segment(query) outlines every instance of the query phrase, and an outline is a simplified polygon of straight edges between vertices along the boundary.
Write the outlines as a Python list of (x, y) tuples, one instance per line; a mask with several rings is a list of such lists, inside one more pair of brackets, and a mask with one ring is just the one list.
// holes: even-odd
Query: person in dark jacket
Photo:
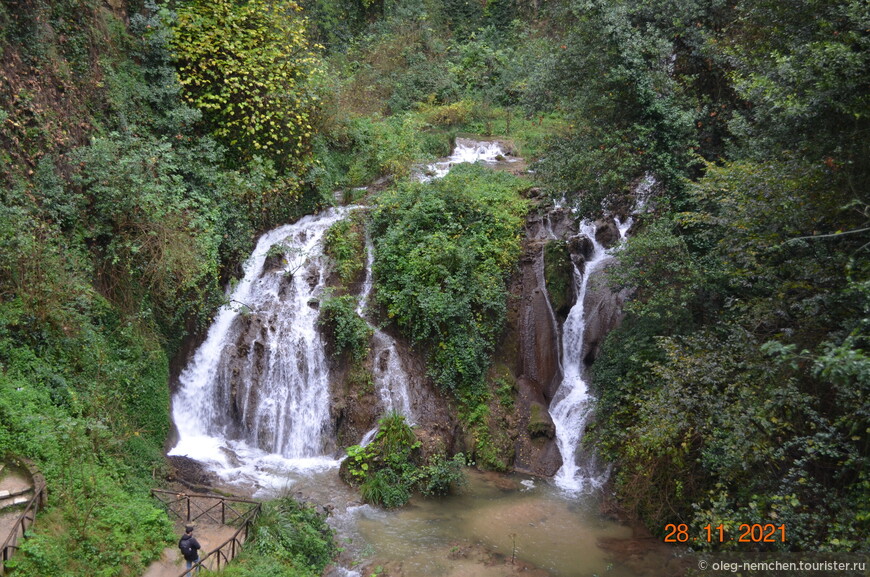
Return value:
[[(199, 562), (199, 551), (202, 547), (193, 535), (194, 527), (193, 525), (187, 525), (185, 528), (185, 533), (181, 538), (178, 545), (186, 562), (188, 571), (192, 568), (195, 563)], [(197, 573), (199, 572), (199, 568), (197, 568)]]

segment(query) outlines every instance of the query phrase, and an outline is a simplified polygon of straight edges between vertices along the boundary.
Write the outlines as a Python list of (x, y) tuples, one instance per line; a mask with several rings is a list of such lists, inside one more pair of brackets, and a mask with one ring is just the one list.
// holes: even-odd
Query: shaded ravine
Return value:
[[(607, 571), (608, 555), (596, 544), (601, 537), (621, 539), (631, 536), (631, 530), (598, 519), (595, 497), (569, 498), (548, 483), (539, 483), (533, 492), (531, 479), (513, 480), (511, 491), (525, 503), (503, 514), (498, 508), (509, 501), (488, 502), (503, 491), (499, 475), (493, 477), (492, 486), (472, 489), (458, 504), (458, 510), (440, 508), (449, 501), (416, 502), (401, 511), (385, 511), (356, 503), (357, 495), (339, 480), (335, 470), (340, 462), (330, 419), (330, 370), (317, 326), (317, 305), (326, 287), (329, 266), (322, 251), (322, 234), (356, 206), (328, 210), (266, 233), (245, 266), (245, 275), (228, 296), (231, 304), (220, 311), (201, 346), (182, 373), (173, 400), (173, 415), (180, 439), (170, 455), (186, 455), (198, 461), (219, 478), (222, 486), (246, 496), (270, 498), (289, 491), (318, 503), (329, 503), (334, 514), (331, 523), (348, 543), (343, 561), (333, 569), (331, 575), (363, 575), (355, 566), (372, 548), (375, 560), (394, 564), (390, 574), (414, 576), (442, 570), (439, 558), (460, 551), (444, 575), (489, 575), (484, 568), (504, 561), (507, 552), (502, 529), (511, 528), (525, 542), (517, 558), (524, 559), (525, 574), (574, 576), (576, 560), (568, 550), (576, 546), (547, 537), (556, 534), (584, 535), (582, 555), (590, 560), (589, 570)], [(415, 422), (414, 405), (426, 401), (411, 391), (405, 360), (393, 338), (374, 327), (371, 373), (382, 411), (396, 410)], [(365, 279), (361, 288), (357, 313), (373, 325), (367, 309), (372, 290), (373, 247), (367, 238)], [(561, 374), (575, 375), (566, 365), (576, 359), (582, 382), (582, 352), (563, 345), (561, 351), (553, 349)], [(546, 295), (542, 268), (533, 273), (546, 301), (547, 318), (542, 320), (552, 332), (560, 332), (558, 320)], [(575, 294), (582, 292), (595, 265), (586, 264), (586, 278), (575, 277)], [(547, 511), (535, 521), (535, 531), (525, 530), (531, 510)], [(633, 576), (637, 573), (624, 567), (612, 574)], [(564, 450), (572, 455), (577, 443), (569, 439)], [(573, 520), (555, 523), (567, 510)], [(575, 518), (573, 512), (581, 501), (584, 512)], [(407, 547), (420, 549), (422, 557), (409, 554)], [(603, 533), (586, 529), (603, 523)], [(569, 468), (571, 481), (578, 478), (578, 470)], [(487, 534), (486, 524), (492, 522), (495, 533)], [(545, 237), (556, 237), (548, 226)], [(568, 421), (576, 417), (569, 407)]]

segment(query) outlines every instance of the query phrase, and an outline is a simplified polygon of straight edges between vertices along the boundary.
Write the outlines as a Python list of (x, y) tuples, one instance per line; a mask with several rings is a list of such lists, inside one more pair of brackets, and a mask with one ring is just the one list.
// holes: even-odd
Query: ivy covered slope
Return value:
[[(234, 125), (208, 107), (204, 113), (185, 102), (200, 105), (208, 86), (195, 93), (179, 85), (169, 43), (171, 25), (178, 27), (178, 42), (184, 42), (185, 22), (152, 4), (62, 0), (55, 2), (0, 3), (0, 179), (0, 457), (8, 453), (32, 458), (45, 474), (50, 492), (48, 509), (40, 516), (32, 535), (8, 566), (21, 576), (139, 575), (173, 538), (167, 515), (154, 506), (147, 490), (163, 476), (162, 447), (168, 433), (168, 364), (185, 335), (204, 326), (222, 298), (220, 287), (247, 254), (256, 232), (312, 209), (320, 197), (303, 179), (308, 138), (304, 122), (285, 148), (269, 147), (270, 132), (262, 133), (263, 147), (230, 138)], [(301, 99), (292, 106), (293, 119), (313, 114), (307, 79), (313, 67), (308, 51), (293, 76), (284, 68), (276, 81)], [(263, 97), (249, 85), (232, 103)], [(252, 18), (248, 31), (264, 27), (263, 19)], [(266, 49), (273, 38), (264, 34), (257, 38)], [(236, 67), (221, 79), (230, 85)]]
[(563, 195), (585, 210), (630, 208), (632, 185), (648, 175), (657, 182), (611, 281), (635, 289), (622, 326), (611, 334), (592, 371), (600, 400), (594, 442), (616, 466), (614, 483), (623, 507), (660, 534), (667, 523), (688, 523), (690, 535), (722, 524), (731, 535), (742, 522), (786, 525), (786, 541), (759, 546), (795, 550), (868, 550), (870, 530), (870, 359), (868, 355), (870, 191), (870, 49), (868, 4), (855, 1), (772, 3), (749, 0), (727, 3), (596, 0), (566, 4), (558, 49), (543, 61), (532, 106), (542, 110), (557, 106), (568, 113), (574, 128), (539, 167), (554, 194)]
[(511, 405), (512, 398), (505, 402), (503, 384), (491, 370), (492, 356), (505, 328), (509, 295), (507, 283), (519, 260), (525, 216), (530, 203), (520, 194), (531, 186), (528, 180), (479, 165), (457, 165), (444, 178), (427, 183), (405, 182), (379, 195), (372, 213), (371, 232), (375, 249), (376, 298), (386, 315), (425, 356), (428, 375), (436, 386), (449, 395), (475, 446), (468, 451), (486, 469), (507, 470), (513, 452), (509, 442), (493, 442), (507, 435), (499, 421), (489, 417), (502, 404)]
[(506, 316), (507, 296), (506, 281), (519, 259), (523, 218), (529, 208), (518, 192), (529, 185), (517, 177), (475, 165), (459, 165), (442, 179), (427, 183), (406, 182), (380, 195), (372, 215), (372, 234), (375, 246), (374, 272), (378, 281), (377, 300), (386, 308), (386, 313), (413, 341), (426, 349), (430, 375), (438, 386), (454, 392), (459, 397), (478, 394)]

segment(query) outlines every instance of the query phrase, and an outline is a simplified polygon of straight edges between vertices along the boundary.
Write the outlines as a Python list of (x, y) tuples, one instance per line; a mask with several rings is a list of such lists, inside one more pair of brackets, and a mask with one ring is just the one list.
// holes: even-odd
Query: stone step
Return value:
[(30, 488), (22, 490), (14, 491), (15, 492), (6, 491), (0, 492), (0, 510), (16, 507), (28, 503), (32, 497), (32, 490)]
[(14, 497), (32, 492), (32, 487), (27, 486), (27, 487), (14, 488), (10, 490), (4, 490), (0, 491), (0, 500), (9, 498)]
[(19, 505), (28, 503), (30, 501), (30, 497), (24, 496), (17, 497), (11, 498), (0, 503), (0, 509), (11, 508)]

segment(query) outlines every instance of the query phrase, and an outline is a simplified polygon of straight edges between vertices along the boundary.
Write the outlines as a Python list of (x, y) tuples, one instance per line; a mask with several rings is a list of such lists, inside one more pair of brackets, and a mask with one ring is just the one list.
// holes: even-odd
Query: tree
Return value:
[(214, 136), (228, 147), (237, 161), (246, 162), (256, 155), (272, 159), (279, 169), (297, 170), (309, 147), (318, 98), (313, 90), (311, 80), (318, 70), (319, 60), (306, 39), (306, 23), (299, 13), (302, 9), (293, 2), (270, 0), (248, 0), (241, 2), (230, 0), (197, 0), (186, 4), (179, 9), (172, 43), (185, 99), (203, 112), (206, 123)]

